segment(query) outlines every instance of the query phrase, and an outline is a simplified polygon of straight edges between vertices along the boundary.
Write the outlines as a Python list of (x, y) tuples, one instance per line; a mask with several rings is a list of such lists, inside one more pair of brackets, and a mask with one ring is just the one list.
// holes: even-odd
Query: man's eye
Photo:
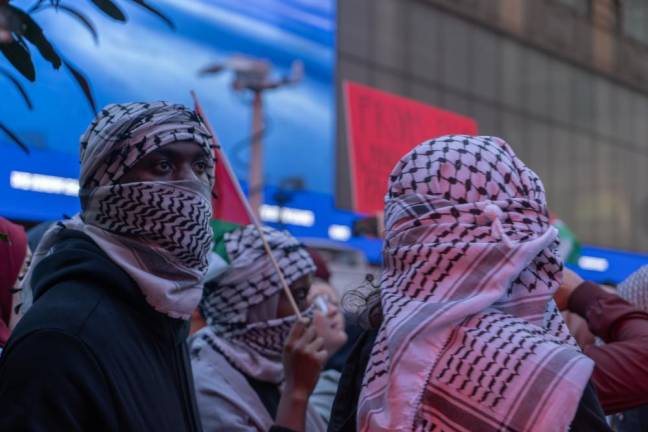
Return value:
[(208, 165), (206, 161), (196, 161), (194, 164), (194, 169), (196, 172), (203, 173), (208, 169)]
[(171, 171), (172, 167), (169, 161), (163, 160), (164, 161), (160, 161), (155, 164), (155, 168), (158, 172), (165, 173)]

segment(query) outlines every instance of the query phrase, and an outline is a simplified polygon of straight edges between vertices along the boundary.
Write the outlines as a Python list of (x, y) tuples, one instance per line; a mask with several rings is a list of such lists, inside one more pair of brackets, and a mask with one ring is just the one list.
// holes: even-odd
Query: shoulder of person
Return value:
[(42, 330), (29, 333), (14, 341), (5, 348), (0, 359), (0, 403), (4, 408), (0, 413), (0, 430), (81, 430), (80, 425), (88, 425), (100, 422), (106, 425), (113, 420), (110, 416), (112, 401), (105, 376), (94, 355), (80, 338), (57, 330)]
[(273, 422), (255, 391), (249, 384), (244, 375), (229, 363), (225, 356), (208, 342), (209, 327), (205, 327), (191, 337), (189, 342), (191, 354), (191, 362), (198, 406), (205, 430), (234, 430), (249, 431), (268, 430)]
[(193, 373), (197, 387), (214, 387), (216, 393), (228, 394), (236, 389), (239, 384), (243, 383), (248, 384), (242, 373), (232, 366), (222, 352), (209, 343), (208, 332), (212, 331), (208, 327), (204, 327), (189, 339), (189, 347), (191, 355), (191, 361)]
[(25, 366), (46, 360), (48, 368), (43, 368), (41, 363), (41, 368), (50, 372), (46, 373), (57, 372), (68, 373), (79, 365), (66, 361), (74, 357), (78, 361), (96, 364), (95, 357), (82, 339), (70, 333), (56, 329), (40, 329), (22, 334), (16, 335), (4, 349), (0, 358), (0, 368), (4, 369), (9, 364), (17, 363)]
[(125, 272), (109, 259), (89, 237), (81, 233), (63, 229), (51, 251), (38, 265), (34, 270), (33, 287), (36, 298), (32, 306), (18, 323), (11, 339), (15, 339), (36, 331), (52, 330), (78, 336), (88, 332), (88, 326), (101, 332), (106, 323), (111, 323), (109, 328), (122, 322), (115, 317), (123, 307), (113, 294), (120, 287), (134, 285), (133, 281)]

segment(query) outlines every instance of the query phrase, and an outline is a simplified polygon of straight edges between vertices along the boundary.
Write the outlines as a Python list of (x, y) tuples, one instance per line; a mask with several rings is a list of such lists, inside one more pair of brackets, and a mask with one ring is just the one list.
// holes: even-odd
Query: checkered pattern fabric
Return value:
[(363, 431), (396, 430), (430, 431), (435, 430), (567, 430), (592, 370), (592, 362), (579, 352), (551, 298), (561, 279), (562, 263), (556, 254), (556, 232), (549, 223), (543, 186), (539, 178), (517, 158), (507, 143), (497, 137), (444, 136), (419, 145), (401, 159), (390, 175), (385, 211), (384, 271), (380, 282), (383, 319), (366, 372), (358, 410), (358, 423)]
[[(280, 382), (283, 378), (281, 356), (286, 339), (296, 317), (276, 318), (278, 300), (282, 290), (279, 277), (264, 249), (262, 241), (255, 226), (249, 225), (225, 234), (225, 244), (230, 263), (226, 271), (213, 280), (206, 283), (203, 299), (200, 305), (203, 315), (216, 336), (213, 341), (234, 365), (249, 375), (265, 381)], [(287, 283), (291, 284), (300, 278), (315, 273), (315, 265), (305, 248), (287, 232), (263, 227), (263, 232)]]
[(648, 312), (648, 264), (647, 266), (643, 266), (634, 272), (618, 285), (617, 290), (620, 296), (630, 303), (643, 310)]
[[(100, 186), (112, 185), (118, 182), (122, 175), (147, 155), (168, 144), (180, 141), (190, 141), (201, 145), (209, 159), (213, 158), (211, 136), (198, 116), (193, 111), (182, 105), (159, 101), (160, 102), (142, 103), (110, 104), (100, 111), (80, 139), (80, 154), (81, 162), (80, 185), (82, 189), (90, 190)], [(207, 170), (212, 185), (213, 183), (213, 168)]]
[[(195, 113), (183, 106), (162, 102), (109, 105), (100, 112), (81, 138), (81, 158), (80, 195), (82, 212), (70, 219), (55, 225), (45, 234), (34, 256), (34, 267), (51, 249), (57, 233), (63, 229), (79, 230), (90, 236), (107, 255), (134, 279), (153, 308), (174, 318), (188, 319), (201, 298), (203, 277), (208, 267), (208, 255), (212, 248), (210, 191), (213, 184), (213, 168), (214, 160), (209, 133)], [(191, 141), (201, 146), (208, 162), (209, 181), (160, 181), (119, 183), (120, 178), (139, 161), (154, 151), (177, 141)], [(29, 307), (31, 289), (25, 289), (24, 304)]]

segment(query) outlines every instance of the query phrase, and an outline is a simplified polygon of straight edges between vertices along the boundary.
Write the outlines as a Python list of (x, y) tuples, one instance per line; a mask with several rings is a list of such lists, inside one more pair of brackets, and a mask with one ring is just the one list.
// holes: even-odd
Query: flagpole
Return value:
[(249, 217), (256, 229), (262, 241), (265, 252), (269, 257), (273, 266), (279, 277), (282, 288), (292, 307), (298, 319), (302, 319), (301, 313), (288, 284), (272, 252), (256, 215), (252, 210), (248, 200), (242, 190), (238, 181), (233, 172), (230, 165), (207, 118), (199, 102), (196, 92), (191, 89), (191, 95), (194, 101), (196, 114), (201, 118), (211, 136), (215, 146), (215, 150), (219, 158), (216, 163), (222, 163), (225, 169), (232, 180), (237, 194), (244, 206)]

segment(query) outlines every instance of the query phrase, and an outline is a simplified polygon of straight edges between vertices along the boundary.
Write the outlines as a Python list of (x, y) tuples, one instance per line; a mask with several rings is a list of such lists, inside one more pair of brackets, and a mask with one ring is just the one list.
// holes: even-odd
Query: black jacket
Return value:
[[(334, 402), (328, 427), (328, 432), (356, 432), (356, 418), (358, 401), (360, 394), (364, 373), (368, 363), (378, 330), (370, 330), (361, 335), (358, 339), (351, 353), (343, 370)], [(570, 428), (570, 432), (596, 432), (611, 431), (607, 425), (603, 411), (599, 403), (593, 387), (590, 382), (585, 390)]]
[(620, 432), (643, 432), (648, 431), (648, 404), (637, 408), (620, 413), (615, 415), (613, 421), (614, 430)]
[(63, 230), (53, 252), (38, 265), (33, 276), (34, 304), (17, 326), (0, 358), (0, 431), (197, 431), (201, 429), (193, 387), (189, 358), (185, 342), (188, 332), (188, 322), (170, 318), (157, 312), (148, 305), (135, 282), (103, 253), (87, 236), (71, 230)]

